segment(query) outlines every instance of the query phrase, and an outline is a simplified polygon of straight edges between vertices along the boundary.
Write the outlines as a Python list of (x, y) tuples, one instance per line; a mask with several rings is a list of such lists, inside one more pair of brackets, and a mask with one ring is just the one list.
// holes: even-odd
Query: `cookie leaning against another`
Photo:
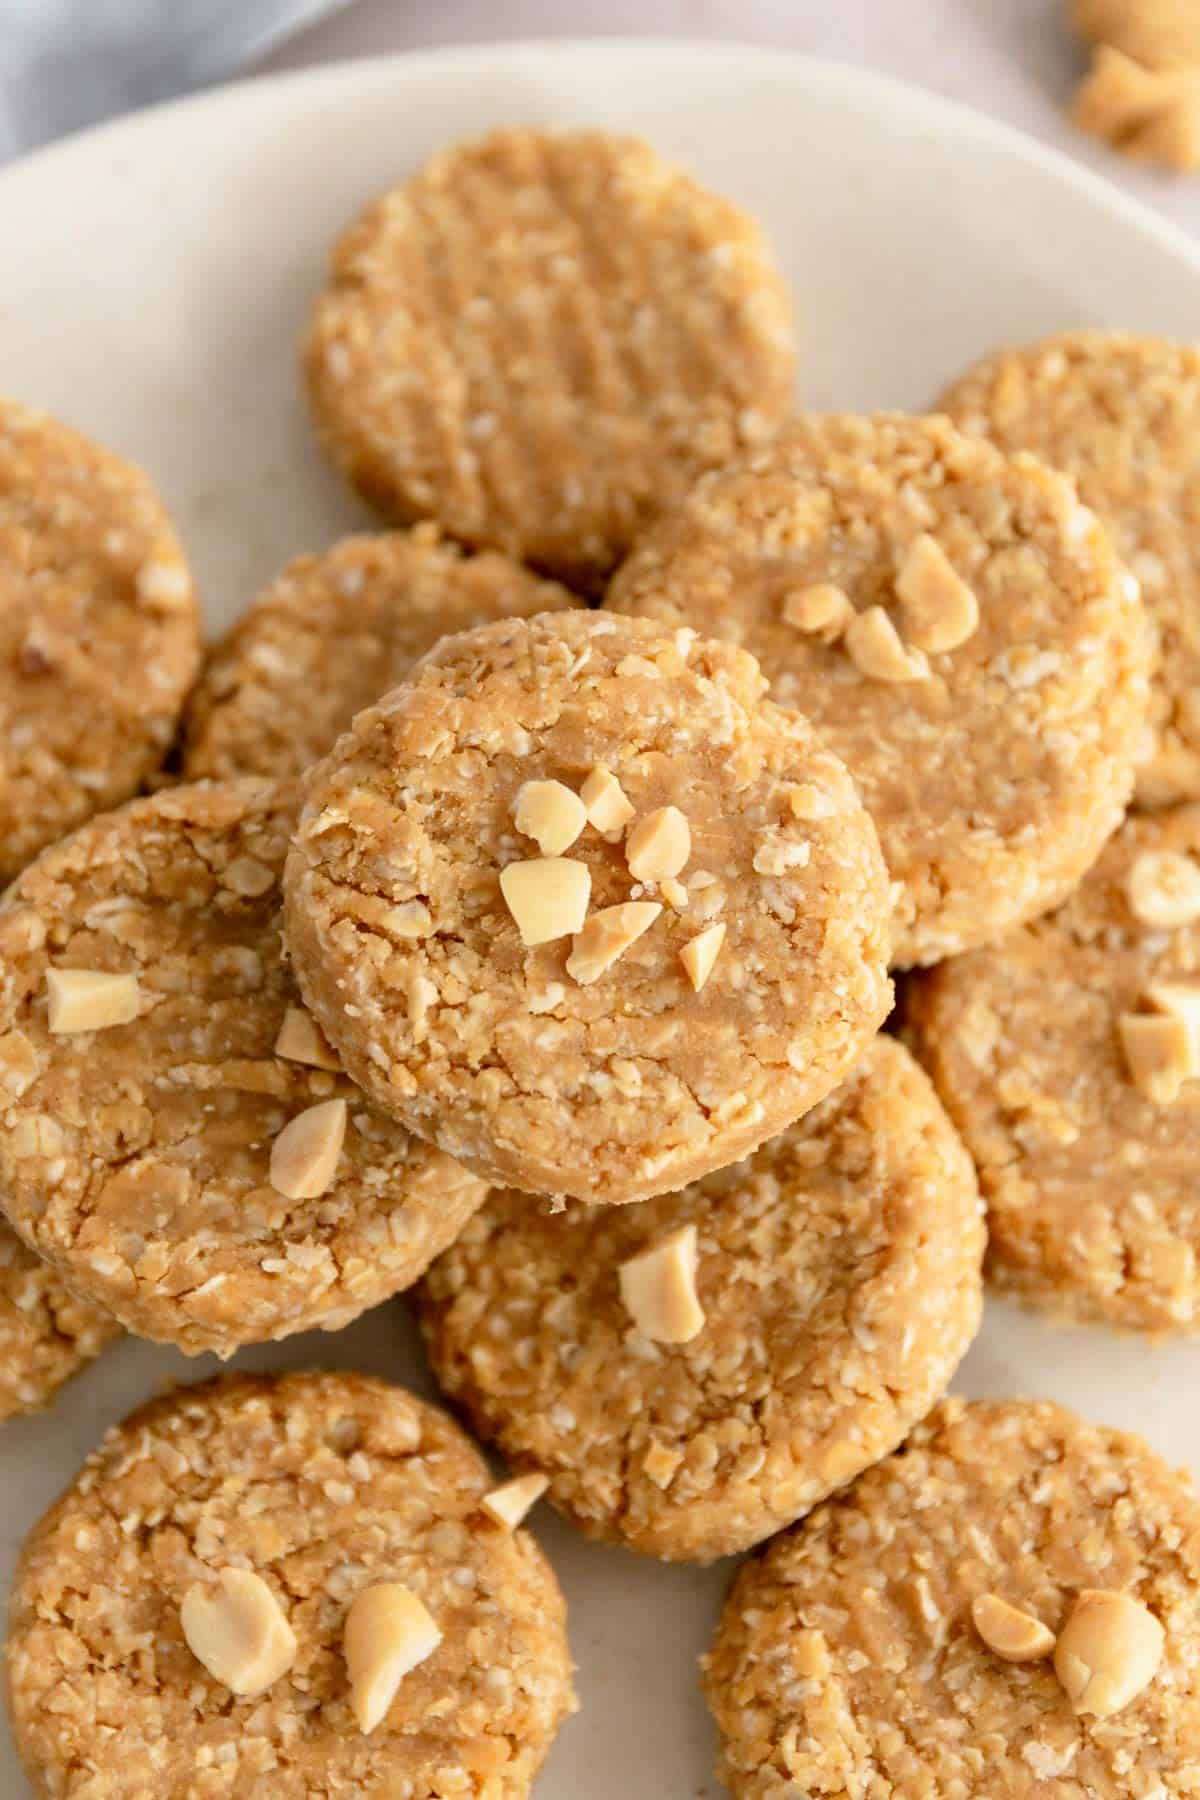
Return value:
[(633, 1201), (670, 1189), (746, 1154), (820, 1100), (848, 1070), (888, 1011), (888, 887), (875, 833), (845, 770), (802, 718), (764, 703), (758, 665), (740, 650), (603, 613), (568, 612), (497, 624), (441, 643), (400, 687), (362, 715), (312, 776), (285, 878), (287, 939), (302, 992), (351, 1072), (378, 1105), (491, 1180), (602, 1203)]
[(115, 1320), (99, 1309), (77, 1299), (66, 1287), (58, 1274), (31, 1250), (0, 1220), (0, 1420), (46, 1407), (63, 1383), (94, 1359), (120, 1332)]
[[(351, 1374), (226, 1377), (156, 1399), (111, 1431), (26, 1542), (13, 1584), (7, 1659), (7, 1701), (21, 1758), (38, 1794), (78, 1800), (351, 1800), (351, 1796), (474, 1795), (523, 1800), (573, 1700), (564, 1603), (553, 1574), (529, 1533), (498, 1528), (480, 1508), (492, 1485), (481, 1456), (444, 1413), (381, 1381)], [(219, 1577), (232, 1569), (237, 1588), (223, 1598)]]
[(770, 433), (790, 409), (794, 361), (787, 296), (759, 228), (743, 211), (707, 192), (640, 141), (596, 131), (558, 132), (517, 128), (447, 148), (362, 214), (334, 250), (330, 287), (318, 303), (304, 355), (308, 383), (320, 430), (334, 460), (363, 494), (400, 523), (431, 515), (463, 542), (500, 549), (585, 590), (598, 587), (644, 525), (700, 472)]

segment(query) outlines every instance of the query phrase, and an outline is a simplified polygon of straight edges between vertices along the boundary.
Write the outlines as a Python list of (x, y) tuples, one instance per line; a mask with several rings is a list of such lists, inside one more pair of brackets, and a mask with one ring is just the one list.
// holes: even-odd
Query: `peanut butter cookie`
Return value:
[(334, 1329), (415, 1279), (484, 1198), (484, 1185), (372, 1108), (347, 1079), (301, 1003), (282, 957), (278, 931), (281, 869), (297, 809), (292, 790), (270, 782), (246, 780), (171, 789), (96, 819), (27, 868), (0, 903), (0, 1192), (11, 1223), (70, 1283), (132, 1330), (195, 1351), (220, 1351), (319, 1325)]
[(77, 1300), (64, 1285), (59, 1275), (24, 1245), (5, 1223), (0, 1222), (0, 1421), (17, 1414), (35, 1411), (47, 1405), (64, 1382), (97, 1356), (119, 1332), (115, 1321), (99, 1309)]
[(733, 639), (758, 657), (776, 703), (802, 711), (855, 776), (898, 887), (895, 956), (900, 965), (939, 961), (1047, 909), (1070, 891), (1120, 821), (1132, 783), (1132, 761), (1145, 718), (1148, 642), (1134, 582), (1119, 565), (1104, 530), (1078, 503), (1070, 483), (1026, 455), (1009, 458), (939, 418), (804, 418), (771, 447), (699, 482), (685, 502), (646, 536), (614, 580), (608, 602), (616, 610)]
[(432, 515), (463, 542), (502, 550), (586, 590), (602, 582), (641, 528), (698, 473), (770, 433), (790, 408), (794, 359), (787, 296), (758, 227), (742, 210), (712, 195), (636, 139), (601, 133), (509, 129), (444, 150), (366, 211), (335, 248), (330, 287), (318, 304), (304, 359), (318, 426), (335, 461), (364, 496), (401, 522)]
[(313, 774), (285, 880), (287, 939), (307, 1002), (368, 1094), (403, 1123), (490, 1179), (535, 1191), (617, 1203), (664, 1192), (745, 1155), (821, 1099), (847, 1071), (887, 1012), (887, 882), (874, 831), (846, 772), (801, 718), (764, 703), (758, 665), (736, 648), (604, 613), (567, 612), (496, 624), (441, 643), (390, 696), (364, 714)]
[(37, 1794), (69, 1800), (298, 1800), (470, 1795), (523, 1800), (563, 1718), (574, 1708), (563, 1596), (530, 1534), (497, 1527), (480, 1508), (492, 1483), (482, 1459), (445, 1414), (380, 1381), (348, 1374), (226, 1377), (155, 1400), (110, 1432), (26, 1543), (13, 1587), (7, 1657), (8, 1704), (19, 1751)]

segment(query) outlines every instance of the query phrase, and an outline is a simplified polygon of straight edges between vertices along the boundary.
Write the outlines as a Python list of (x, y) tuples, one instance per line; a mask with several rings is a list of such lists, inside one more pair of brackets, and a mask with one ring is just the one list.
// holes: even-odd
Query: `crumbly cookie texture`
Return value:
[(183, 552), (159, 497), (144, 473), (44, 414), (0, 400), (0, 887), (41, 850), (97, 811), (126, 799), (163, 762), (199, 658), (199, 610)]
[(94, 1359), (120, 1331), (114, 1319), (99, 1309), (77, 1299), (64, 1285), (59, 1275), (22, 1243), (7, 1225), (0, 1221), (0, 1420), (45, 1407), (65, 1381)]
[[(1146, 708), (1147, 635), (1135, 589), (1097, 521), (1079, 505), (1070, 482), (1027, 456), (1010, 457), (957, 431), (943, 418), (804, 418), (769, 448), (699, 482), (686, 501), (649, 533), (614, 579), (607, 601), (615, 610), (730, 638), (758, 657), (777, 703), (803, 711), (856, 778), (898, 887), (895, 956), (901, 965), (939, 961), (1051, 907), (1076, 884), (1122, 816)], [(832, 606), (830, 586), (847, 602)]]
[[(298, 805), (293, 789), (272, 782), (246, 780), (171, 789), (95, 819), (24, 872), (0, 903), (0, 1190), (11, 1224), (80, 1292), (141, 1335), (218, 1353), (318, 1325), (334, 1329), (415, 1279), (484, 1198), (484, 1184), (371, 1108), (345, 1075), (276, 1053), (281, 1027), (298, 998), (279, 940), (280, 876)], [(136, 978), (138, 1016), (100, 1030), (54, 1031), (46, 1008), (52, 972), (113, 971)], [(323, 1168), (275, 1152), (303, 1115), (332, 1101), (339, 1106), (345, 1145)]]
[[(888, 887), (874, 831), (845, 770), (803, 719), (761, 702), (763, 682), (754, 660), (732, 647), (602, 613), (569, 612), (499, 624), (443, 642), (381, 705), (364, 713), (312, 777), (285, 879), (287, 939), (306, 1000), (354, 1076), (381, 1107), (481, 1173), (511, 1186), (605, 1203), (645, 1199), (743, 1156), (821, 1099), (845, 1073), (887, 1012)], [(523, 784), (554, 779), (578, 792), (600, 766), (615, 777), (638, 822), (667, 805), (687, 813), (690, 860), (661, 886), (634, 879), (620, 826), (603, 834), (589, 823), (564, 856), (542, 858), (513, 815)], [(719, 960), (698, 991), (679, 957), (698, 929), (721, 920), (728, 926)]]
[(953, 383), (939, 402), (963, 429), (989, 438), (1007, 452), (1030, 450), (1073, 477), (1082, 500), (1104, 520), (1120, 555), (1138, 581), (1157, 640), (1152, 663), (1149, 732), (1139, 754), (1136, 799), (1151, 807), (1200, 796), (1200, 350), (1188, 345), (1118, 333), (1082, 331), (987, 355)]
[[(549, 1499), (587, 1532), (668, 1559), (705, 1561), (745, 1549), (803, 1513), (893, 1448), (942, 1393), (980, 1322), (983, 1224), (974, 1170), (926, 1078), (898, 1042), (880, 1036), (836, 1093), (747, 1161), (633, 1209), (577, 1209), (551, 1216), (526, 1194), (496, 1193), (418, 1289), (418, 1311), (441, 1386), (515, 1465), (537, 1468), (549, 1477)], [(691, 1226), (698, 1243), (696, 1284), (703, 1315), (696, 1334), (683, 1343), (658, 1343), (639, 1330), (623, 1302), (619, 1276), (629, 1259)]]
[(401, 522), (432, 515), (463, 542), (498, 548), (587, 590), (600, 584), (644, 525), (700, 472), (768, 435), (790, 410), (794, 360), (787, 295), (758, 226), (742, 210), (709, 193), (638, 140), (601, 133), (509, 129), (446, 150), (366, 211), (338, 244), (305, 349), (306, 374), (318, 424), (331, 455), (363, 495)]
[[(349, 1800), (349, 1796), (469, 1796), (523, 1800), (562, 1720), (574, 1707), (563, 1600), (549, 1566), (528, 1532), (500, 1530), (479, 1510), (491, 1480), (479, 1454), (445, 1415), (384, 1382), (350, 1374), (302, 1374), (281, 1377), (235, 1376), (180, 1390), (143, 1408), (109, 1434), (25, 1545), (13, 1586), (7, 1659), (8, 1704), (19, 1751), (37, 1793), (61, 1800), (263, 1800)], [(198, 1583), (207, 1596), (225, 1568), (253, 1573), (266, 1587), (295, 1640), (294, 1659), (258, 1697), (237, 1698), (189, 1649), (180, 1609)], [(425, 1606), (441, 1634), (436, 1649), (402, 1678), (384, 1714), (367, 1734), (356, 1715), (343, 1638), (348, 1614), (365, 1590), (394, 1581)], [(205, 1653), (220, 1645), (219, 1622), (188, 1620)], [(369, 1637), (355, 1663), (372, 1670)]]
[(1076, 894), (1054, 915), (912, 981), (906, 993), (910, 1038), (975, 1159), (989, 1210), (988, 1273), (997, 1284), (1059, 1314), (1154, 1331), (1194, 1330), (1200, 1322), (1200, 1235), (1195, 1206), (1195, 1148), (1200, 1130), (1200, 1079), (1184, 1077), (1156, 1099), (1141, 1086), (1122, 1031), (1122, 1019), (1165, 1017), (1163, 988), (1200, 1000), (1200, 805), (1133, 818), (1125, 825)]
[[(746, 1564), (733, 1584), (705, 1670), (705, 1688), (724, 1740), (720, 1774), (739, 1800), (786, 1800), (790, 1797), (993, 1796), (1016, 1800), (1179, 1800), (1196, 1793), (1200, 1759), (1200, 1635), (1195, 1598), (1200, 1572), (1200, 1514), (1187, 1476), (1173, 1472), (1136, 1437), (1090, 1425), (1050, 1402), (966, 1403), (950, 1399), (913, 1433), (905, 1447)], [(1166, 1634), (1161, 1666), (1130, 1696), (1149, 1664), (1123, 1624), (1108, 1620), (1102, 1638), (1088, 1632), (1088, 1650), (1121, 1708), (1108, 1716), (1078, 1715), (1051, 1659), (1009, 1662), (988, 1647), (971, 1617), (973, 1604), (990, 1592), (1060, 1634), (1087, 1590), (1107, 1590), (1148, 1611)]]
[(400, 681), (440, 637), (508, 617), (550, 611), (578, 603), (566, 590), (494, 552), (470, 556), (442, 540), (435, 526), (425, 525), (410, 531), (351, 537), (320, 554), (300, 557), (291, 562), (209, 654), (186, 711), (183, 765), (185, 778), (298, 775), (328, 751), (356, 714)]

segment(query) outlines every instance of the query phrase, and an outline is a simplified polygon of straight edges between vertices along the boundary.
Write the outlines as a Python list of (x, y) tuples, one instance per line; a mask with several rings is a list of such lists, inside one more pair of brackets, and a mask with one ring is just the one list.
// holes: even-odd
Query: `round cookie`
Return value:
[(985, 357), (951, 386), (940, 403), (964, 429), (990, 438), (1006, 451), (1029, 449), (1074, 478), (1083, 501), (1098, 513), (1137, 580), (1158, 637), (1151, 679), (1150, 730), (1140, 755), (1136, 795), (1141, 804), (1154, 806), (1200, 797), (1200, 350), (1185, 343), (1084, 330)]
[[(349, 1800), (351, 1796), (484, 1796), (522, 1800), (573, 1701), (563, 1599), (551, 1570), (528, 1532), (499, 1530), (478, 1508), (492, 1484), (483, 1460), (445, 1414), (380, 1381), (346, 1373), (270, 1377), (240, 1375), (185, 1388), (145, 1406), (108, 1434), (69, 1489), (28, 1538), (13, 1585), (7, 1655), (8, 1702), (18, 1749), (37, 1794), (73, 1800), (111, 1795), (172, 1800)], [(286, 1616), (297, 1643), (291, 1667), (256, 1698), (237, 1698), (194, 1656), (181, 1626), (181, 1603), (190, 1589), (230, 1566), (259, 1575)], [(351, 1703), (342, 1639), (348, 1610), (361, 1591), (386, 1582), (402, 1583), (425, 1606), (442, 1636), (432, 1654), (405, 1675), (382, 1721), (369, 1734), (359, 1729)]]
[[(244, 780), (171, 789), (95, 819), (23, 872), (0, 903), (0, 1192), (10, 1222), (71, 1284), (135, 1332), (195, 1351), (230, 1353), (240, 1345), (318, 1326), (334, 1329), (415, 1279), (484, 1198), (484, 1184), (368, 1106), (318, 1039), (318, 1063), (276, 1054), (276, 1039), (298, 996), (281, 954), (279, 880), (298, 805), (293, 789), (269, 782)], [(135, 1018), (97, 1030), (52, 1031), (48, 1003), (68, 970), (134, 977)], [(285, 1126), (316, 1105), (344, 1100), (344, 1144), (330, 1168), (278, 1173), (275, 1150)]]
[(304, 357), (318, 427), (334, 460), (365, 497), (401, 523), (431, 515), (465, 543), (499, 548), (585, 590), (600, 584), (641, 528), (700, 472), (768, 434), (790, 411), (794, 362), (787, 295), (758, 226), (737, 207), (708, 193), (643, 142), (596, 131), (559, 132), (517, 127), (447, 148), (368, 209), (336, 245), (329, 288), (318, 303)]
[[(705, 1670), (706, 1692), (724, 1739), (720, 1774), (738, 1800), (784, 1800), (784, 1796), (988, 1796), (1001, 1800), (1179, 1800), (1193, 1792), (1200, 1749), (1200, 1513), (1188, 1479), (1172, 1471), (1135, 1436), (1091, 1425), (1051, 1403), (948, 1401), (918, 1428), (903, 1448), (745, 1565), (732, 1586)], [(972, 1604), (990, 1593), (1060, 1633), (1081, 1590), (1119, 1590), (1148, 1610), (1166, 1631), (1161, 1668), (1129, 1704), (1109, 1717), (1077, 1716), (1049, 1657), (1016, 1664), (989, 1650), (972, 1620)]]
[[(732, 647), (600, 613), (570, 612), (502, 623), (442, 642), (382, 704), (364, 713), (312, 777), (285, 879), (287, 938), (302, 991), (351, 1073), (379, 1105), (481, 1174), (511, 1186), (619, 1203), (667, 1191), (746, 1154), (820, 1100), (848, 1070), (887, 1012), (888, 887), (873, 828), (845, 771), (801, 718), (760, 702), (764, 685), (754, 660)], [(627, 816), (604, 834), (591, 822), (551, 860), (516, 826), (526, 783), (559, 782), (568, 814), (600, 766), (617, 782)], [(702, 987), (686, 969), (705, 933), (725, 927), (724, 941)], [(539, 893), (524, 909), (514, 884), (528, 877)], [(665, 860), (681, 832), (685, 855)]]
[(814, 416), (795, 423), (776, 446), (706, 478), (638, 547), (613, 582), (608, 601), (616, 610), (731, 638), (758, 657), (777, 703), (802, 710), (855, 776), (898, 887), (895, 956), (900, 966), (941, 960), (1050, 907), (1075, 884), (1122, 817), (1146, 705), (1147, 634), (1134, 588), (1097, 523), (1079, 507), (1067, 482), (1029, 458), (1007, 458), (939, 418)]
[[(989, 1212), (988, 1274), (998, 1285), (1065, 1316), (1154, 1331), (1195, 1329), (1200, 1322), (1200, 1228), (1195, 1203), (1200, 1114), (1200, 1062), (1171, 1098), (1155, 1098), (1138, 1086), (1125, 1044), (1123, 1018), (1155, 1015), (1154, 989), (1186, 1007), (1189, 992), (1200, 1008), (1200, 805), (1130, 819), (1078, 890), (1055, 914), (911, 981), (906, 995), (910, 1038), (975, 1159)], [(1169, 1013), (1159, 1010), (1160, 1025), (1170, 1048)]]
[(0, 400), (0, 888), (41, 850), (94, 813), (126, 799), (163, 762), (200, 655), (199, 613), (191, 579), (180, 545), (158, 495), (143, 472), (42, 413)]
[(0, 1421), (18, 1414), (35, 1411), (47, 1405), (60, 1387), (96, 1356), (118, 1333), (116, 1322), (102, 1311), (75, 1298), (54, 1270), (32, 1253), (6, 1224), (0, 1221)]
[(412, 531), (346, 538), (324, 553), (299, 557), (289, 564), (224, 638), (211, 648), (186, 712), (183, 763), (184, 779), (254, 774), (281, 777), (297, 776), (328, 751), (356, 714), (405, 677), (413, 664), (442, 637), (501, 618), (554, 610), (578, 603), (567, 591), (497, 554), (464, 555), (427, 524)]
[[(548, 1475), (550, 1499), (588, 1534), (668, 1559), (705, 1561), (742, 1551), (791, 1521), (892, 1449), (943, 1392), (979, 1324), (984, 1232), (974, 1169), (924, 1075), (898, 1042), (881, 1035), (834, 1094), (748, 1160), (641, 1206), (548, 1213), (526, 1194), (495, 1193), (452, 1248), (432, 1266), (416, 1295), (434, 1373), (447, 1394), (513, 1463)], [(704, 1323), (686, 1343), (655, 1342), (640, 1331), (622, 1299), (621, 1265), (689, 1226), (698, 1232), (697, 1291)]]

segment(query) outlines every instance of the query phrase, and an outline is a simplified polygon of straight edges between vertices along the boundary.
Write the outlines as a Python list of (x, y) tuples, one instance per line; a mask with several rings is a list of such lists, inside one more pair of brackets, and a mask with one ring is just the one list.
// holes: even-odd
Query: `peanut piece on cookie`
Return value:
[(672, 1344), (690, 1342), (703, 1328), (706, 1319), (696, 1288), (697, 1260), (697, 1232), (695, 1224), (687, 1224), (645, 1251), (623, 1263), (618, 1272), (622, 1300), (639, 1333), (653, 1341)]
[(264, 1692), (292, 1667), (297, 1651), (297, 1639), (273, 1591), (259, 1575), (243, 1568), (227, 1567), (217, 1573), (215, 1590), (210, 1582), (197, 1582), (185, 1593), (180, 1611), (181, 1626), (187, 1645), (213, 1678), (239, 1697), (253, 1698)]
[(140, 1001), (138, 978), (134, 975), (68, 968), (50, 968), (46, 974), (48, 1025), (53, 1034), (67, 1034), (105, 1029), (133, 1021), (138, 1016)]
[(1127, 893), (1131, 910), (1140, 922), (1155, 928), (1172, 928), (1193, 924), (1200, 919), (1200, 864), (1187, 855), (1175, 850), (1145, 851), (1136, 859), (1129, 873)]
[(1151, 983), (1145, 989), (1145, 998), (1160, 1014), (1183, 1020), (1190, 1036), (1198, 1072), (1200, 1072), (1200, 983)]
[(980, 1636), (989, 1649), (1004, 1660), (1018, 1663), (1037, 1660), (1048, 1656), (1055, 1647), (1055, 1634), (1035, 1617), (1013, 1606), (995, 1594), (978, 1596), (972, 1604), (972, 1619)]
[(618, 779), (608, 767), (602, 764), (596, 764), (580, 788), (580, 797), (586, 808), (589, 823), (603, 835), (619, 834), (634, 816), (635, 809), (628, 799)]
[(480, 1501), (481, 1508), (494, 1522), (508, 1530), (515, 1530), (523, 1521), (533, 1506), (545, 1492), (550, 1480), (544, 1473), (534, 1471), (512, 1479), (493, 1490)]
[(883, 682), (908, 683), (927, 679), (930, 671), (923, 653), (906, 648), (886, 611), (881, 606), (874, 606), (855, 616), (844, 632), (845, 647), (856, 667), (869, 678)]
[(275, 1139), (270, 1158), (270, 1181), (276, 1191), (293, 1200), (317, 1198), (328, 1190), (334, 1179), (345, 1136), (347, 1117), (347, 1102), (337, 1097), (311, 1106), (290, 1121)]
[(801, 631), (818, 636), (827, 643), (832, 643), (840, 636), (854, 616), (853, 604), (843, 589), (833, 583), (820, 583), (788, 592), (784, 597), (781, 609), (783, 620)]
[(275, 1054), (287, 1060), (322, 1069), (333, 1071), (340, 1070), (339, 1060), (320, 1028), (307, 1010), (299, 1006), (288, 1006), (274, 1046)]
[(1193, 1037), (1186, 1020), (1169, 1014), (1125, 1014), (1120, 1015), (1118, 1023), (1124, 1054), (1131, 1078), (1140, 1092), (1157, 1105), (1170, 1105), (1177, 1099), (1182, 1085), (1198, 1073)]
[(344, 1632), (344, 1650), (354, 1712), (361, 1730), (368, 1735), (383, 1721), (404, 1677), (436, 1651), (443, 1635), (421, 1600), (401, 1583), (384, 1582), (365, 1589), (356, 1596), (347, 1615)]
[(593, 914), (575, 935), (572, 950), (566, 961), (566, 971), (581, 986), (590, 985), (608, 970), (632, 944), (648, 930), (664, 909), (658, 902), (628, 902), (602, 909)]
[(591, 875), (586, 865), (575, 860), (558, 857), (546, 857), (508, 864), (500, 874), (501, 891), (525, 946), (532, 947), (580, 932), (585, 919), (591, 886)]
[(534, 839), (544, 857), (558, 856), (576, 841), (588, 820), (587, 811), (583, 800), (561, 781), (526, 781), (518, 791), (513, 812), (514, 822), (518, 831)]
[(1154, 1679), (1162, 1659), (1166, 1633), (1158, 1619), (1130, 1595), (1119, 1590), (1082, 1590), (1055, 1645), (1054, 1669), (1075, 1711), (1106, 1719), (1127, 1706)]
[(906, 618), (908, 642), (920, 650), (933, 653), (948, 652), (960, 646), (977, 630), (980, 615), (977, 597), (957, 573), (939, 542), (927, 533), (919, 535), (906, 553), (895, 583)]
[(699, 992), (708, 980), (723, 944), (726, 933), (726, 926), (722, 921), (705, 929), (680, 950), (680, 959), (695, 991)]
[(691, 833), (687, 818), (676, 806), (668, 805), (647, 814), (629, 833), (626, 846), (626, 858), (631, 875), (637, 882), (654, 882), (677, 877), (686, 865), (691, 853)]

